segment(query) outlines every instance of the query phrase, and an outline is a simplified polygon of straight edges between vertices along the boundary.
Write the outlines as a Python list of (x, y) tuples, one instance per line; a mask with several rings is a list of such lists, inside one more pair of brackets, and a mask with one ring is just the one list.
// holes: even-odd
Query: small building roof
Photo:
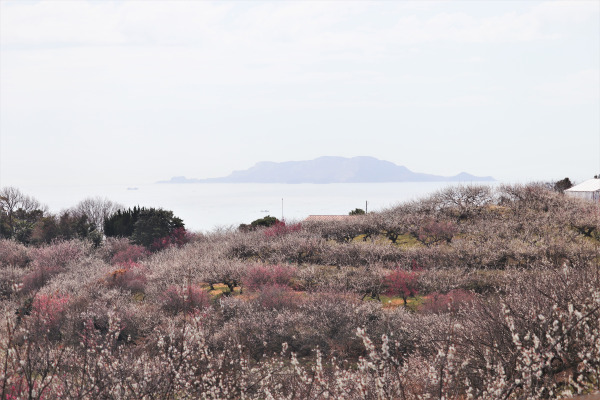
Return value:
[(588, 180), (583, 182), (566, 190), (568, 192), (595, 192), (600, 191), (600, 179), (590, 179)]

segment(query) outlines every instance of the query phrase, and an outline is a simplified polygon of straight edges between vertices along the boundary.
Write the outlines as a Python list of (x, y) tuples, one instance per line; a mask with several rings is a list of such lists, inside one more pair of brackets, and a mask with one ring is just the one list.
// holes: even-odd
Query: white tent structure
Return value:
[(591, 179), (565, 190), (566, 194), (573, 197), (591, 200), (598, 202), (600, 201), (600, 179)]

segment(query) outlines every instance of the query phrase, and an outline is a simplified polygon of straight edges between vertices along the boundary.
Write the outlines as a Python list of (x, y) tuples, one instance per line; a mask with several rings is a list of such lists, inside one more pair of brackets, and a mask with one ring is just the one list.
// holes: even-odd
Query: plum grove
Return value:
[[(0, 239), (0, 299), (3, 311), (0, 326), (0, 390), (2, 399), (132, 399), (237, 398), (252, 399), (467, 399), (534, 399), (567, 397), (600, 389), (600, 205), (570, 198), (541, 184), (520, 185), (455, 187), (375, 213), (360, 214), (335, 222), (295, 223), (281, 222), (199, 234), (182, 231), (183, 223), (168, 212), (156, 217), (169, 221), (159, 241), (132, 234), (107, 237), (95, 243), (89, 235), (59, 235), (50, 240), (20, 240), (16, 232), (36, 231), (26, 215), (44, 207), (25, 195), (20, 206), (2, 217), (10, 239)], [(115, 208), (104, 214), (104, 220), (119, 214)], [(68, 216), (88, 215), (71, 211)]]

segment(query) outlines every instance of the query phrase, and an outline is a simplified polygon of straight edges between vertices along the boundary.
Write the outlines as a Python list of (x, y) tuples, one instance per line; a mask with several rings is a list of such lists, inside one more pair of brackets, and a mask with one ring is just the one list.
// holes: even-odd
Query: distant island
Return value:
[(365, 156), (349, 158), (328, 156), (324, 156), (313, 160), (305, 161), (271, 162), (260, 162), (247, 170), (235, 171), (228, 176), (219, 178), (197, 179), (187, 178), (183, 176), (174, 177), (167, 181), (160, 181), (156, 183), (283, 183), (288, 184), (311, 183), (317, 184), (340, 183), (373, 183), (396, 182), (471, 182), (494, 181), (492, 176), (480, 177), (463, 172), (449, 177), (430, 174), (413, 172), (404, 166), (400, 166), (391, 162)]

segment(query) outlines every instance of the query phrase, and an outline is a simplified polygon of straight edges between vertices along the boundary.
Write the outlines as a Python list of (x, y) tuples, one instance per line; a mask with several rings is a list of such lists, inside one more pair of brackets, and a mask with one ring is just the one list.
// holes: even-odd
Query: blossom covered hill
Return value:
[[(567, 197), (542, 185), (519, 186), (466, 186), (446, 189), (431, 196), (378, 212), (334, 221), (292, 224), (278, 221), (201, 234), (177, 234), (174, 240), (152, 242), (146, 247), (135, 237), (109, 237), (100, 242), (81, 238), (24, 244), (14, 239), (0, 239), (0, 397), (4, 399), (156, 399), (324, 399), (466, 399), (542, 399), (565, 398), (600, 390), (600, 277), (599, 273), (600, 205)], [(117, 220), (128, 219), (130, 213), (116, 213)]]

